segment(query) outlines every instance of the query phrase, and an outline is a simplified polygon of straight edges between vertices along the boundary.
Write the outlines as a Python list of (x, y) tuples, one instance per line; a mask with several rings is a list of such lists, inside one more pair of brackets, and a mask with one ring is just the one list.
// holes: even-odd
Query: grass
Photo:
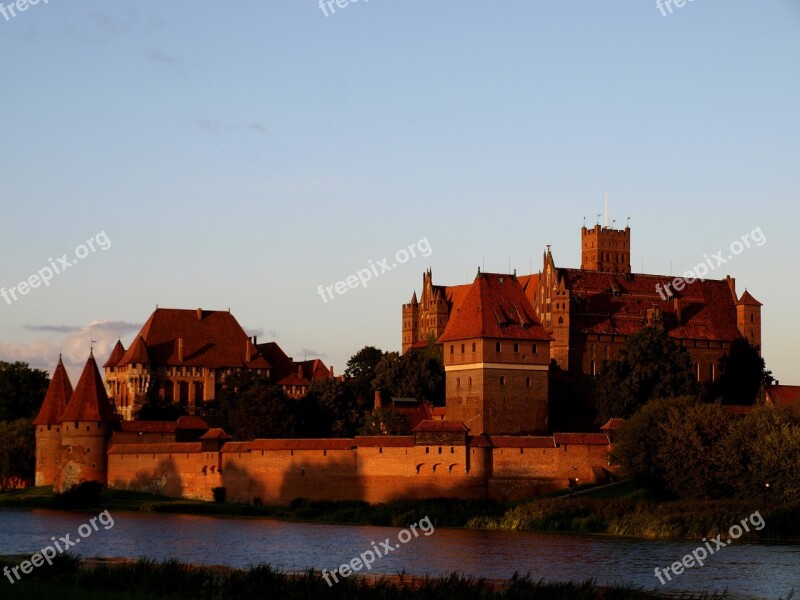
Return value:
[[(213, 567), (194, 567), (172, 560), (158, 562), (147, 559), (125, 563), (102, 564), (89, 568), (82, 566), (79, 558), (69, 555), (60, 555), (52, 567), (36, 569), (22, 580), (12, 585), (4, 580), (0, 585), (0, 596), (9, 600), (32, 598), (139, 600), (166, 599), (217, 600), (279, 597), (283, 600), (295, 600), (324, 597), (333, 600), (412, 600), (420, 599), (459, 600), (638, 600), (664, 597), (652, 592), (630, 586), (598, 586), (594, 582), (570, 583), (534, 581), (527, 576), (514, 575), (509, 581), (499, 582), (453, 574), (445, 577), (412, 577), (402, 574), (395, 577), (351, 577), (329, 587), (318, 571), (311, 570), (295, 574), (284, 573), (267, 564), (260, 564), (243, 570)], [(727, 597), (723, 595), (698, 594), (681, 596), (687, 600), (709, 600)], [(0, 567), (11, 564), (0, 558)]]

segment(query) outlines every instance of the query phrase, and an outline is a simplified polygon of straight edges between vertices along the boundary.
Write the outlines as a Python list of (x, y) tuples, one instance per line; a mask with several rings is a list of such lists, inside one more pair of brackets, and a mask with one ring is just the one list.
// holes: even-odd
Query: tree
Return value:
[(168, 401), (160, 398), (154, 397), (144, 404), (141, 407), (136, 418), (143, 421), (175, 421), (180, 417), (188, 414), (186, 410), (180, 404)]
[(666, 488), (679, 497), (700, 498), (716, 498), (724, 495), (722, 459), (719, 449), (729, 432), (730, 420), (720, 404), (696, 404), (680, 410), (671, 409), (668, 413), (666, 421), (660, 425), (662, 431), (660, 447), (656, 457), (664, 474)]
[(665, 439), (665, 431), (659, 426), (666, 422), (672, 412), (682, 415), (695, 401), (689, 397), (654, 399), (644, 405), (641, 409), (623, 423), (618, 431), (611, 455), (613, 461), (619, 465), (625, 475), (655, 491), (664, 491), (667, 487), (664, 465), (659, 455)]
[(11, 421), (22, 418), (34, 418), (42, 404), (49, 384), (49, 376), (45, 371), (30, 368), (28, 364), (23, 362), (17, 362), (11, 363), (0, 361), (0, 421)]
[(732, 424), (729, 436), (720, 446), (721, 466), (724, 487), (732, 495), (745, 499), (757, 498), (770, 501), (795, 501), (800, 494), (800, 471), (796, 468), (800, 461), (800, 413), (797, 408), (779, 407), (758, 407), (750, 415)]
[(362, 402), (362, 404), (367, 405), (372, 401), (373, 389), (373, 383), (375, 376), (375, 369), (385, 354), (383, 351), (372, 346), (365, 346), (348, 360), (344, 375), (347, 382), (356, 398)]
[(35, 429), (30, 419), (19, 419), (8, 422), (0, 422), (0, 491), (5, 491), (28, 485), (32, 485), (34, 481), (35, 461)]
[(598, 423), (603, 423), (613, 417), (628, 418), (651, 399), (693, 395), (698, 391), (696, 377), (688, 351), (673, 341), (662, 328), (648, 326), (628, 337), (620, 351), (619, 358), (608, 362), (597, 378), (596, 395)]
[(757, 347), (752, 346), (744, 337), (733, 341), (727, 354), (720, 359), (720, 376), (711, 388), (713, 397), (720, 400), (723, 404), (746, 405), (754, 404), (762, 384), (770, 385), (773, 380), (771, 372), (766, 369), (764, 359), (759, 355)]
[(336, 437), (353, 437), (361, 429), (363, 421), (363, 406), (355, 396), (351, 387), (337, 379), (314, 380), (308, 394), (307, 403), (315, 403), (319, 407), (320, 423), (325, 435)]
[(407, 397), (430, 401), (433, 405), (443, 405), (445, 392), (445, 373), (441, 353), (435, 344), (430, 344), (424, 349), (413, 349), (401, 356), (395, 352), (386, 353), (376, 368), (373, 389), (380, 390), (386, 397)]
[(411, 427), (407, 417), (393, 409), (389, 408), (387, 409), (376, 409), (367, 415), (364, 425), (361, 431), (361, 435), (373, 436), (392, 435), (409, 435), (411, 432)]
[(251, 371), (240, 371), (229, 376), (224, 387), (219, 395), (216, 407), (209, 407), (210, 418), (235, 438), (241, 440), (250, 440), (258, 438), (287, 438), (296, 436), (295, 420), (292, 408), (292, 401), (286, 397), (283, 391), (263, 376)]

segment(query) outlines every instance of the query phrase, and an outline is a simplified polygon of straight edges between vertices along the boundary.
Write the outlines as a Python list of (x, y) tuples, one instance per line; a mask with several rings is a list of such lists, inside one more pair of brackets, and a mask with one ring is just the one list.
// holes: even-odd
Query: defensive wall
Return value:
[(419, 434), (410, 436), (359, 437), (346, 439), (263, 439), (246, 442), (215, 440), (167, 443), (112, 443), (108, 453), (108, 485), (113, 488), (164, 494), (168, 496), (212, 500), (214, 487), (224, 487), (228, 501), (286, 505), (297, 497), (318, 500), (363, 500), (374, 503), (406, 498), (450, 497), (467, 498), (519, 499), (585, 482), (602, 482), (609, 474), (609, 437), (605, 434), (557, 434), (540, 437), (506, 436), (444, 437), (429, 440)]

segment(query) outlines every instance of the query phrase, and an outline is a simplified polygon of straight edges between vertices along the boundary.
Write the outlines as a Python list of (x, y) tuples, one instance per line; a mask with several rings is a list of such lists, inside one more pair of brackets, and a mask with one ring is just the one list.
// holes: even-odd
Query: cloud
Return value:
[(193, 123), (195, 127), (204, 132), (214, 135), (218, 134), (222, 128), (233, 131), (240, 130), (244, 130), (251, 131), (263, 136), (269, 135), (269, 131), (262, 123), (255, 121), (246, 122), (244, 121), (222, 124), (219, 120), (205, 119), (194, 119)]
[(82, 328), (77, 326), (61, 325), (35, 325), (27, 324), (23, 327), (28, 330), (46, 332), (67, 333), (75, 331), (78, 331)]
[(159, 50), (155, 48), (149, 48), (147, 54), (147, 58), (153, 61), (158, 62), (164, 64), (176, 65), (177, 64), (183, 64), (182, 60), (167, 55)]
[(103, 13), (90, 14), (92, 19), (100, 30), (109, 34), (116, 34), (125, 32), (129, 30), (131, 26), (131, 21), (127, 22), (115, 19), (112, 15)]
[(67, 333), (63, 336), (42, 338), (28, 343), (0, 343), (0, 360), (12, 362), (19, 361), (25, 362), (34, 368), (41, 368), (51, 373), (57, 363), (60, 353), (74, 385), (88, 357), (89, 349), (93, 346), (95, 356), (100, 366), (110, 354), (117, 339), (139, 330), (141, 325), (122, 321), (98, 320), (81, 327), (54, 325), (25, 325), (28, 330), (56, 333)]
[(307, 348), (303, 347), (297, 354), (297, 356), (302, 356), (306, 359), (310, 359), (317, 358), (323, 359), (328, 356), (324, 353), (320, 353), (312, 349)]

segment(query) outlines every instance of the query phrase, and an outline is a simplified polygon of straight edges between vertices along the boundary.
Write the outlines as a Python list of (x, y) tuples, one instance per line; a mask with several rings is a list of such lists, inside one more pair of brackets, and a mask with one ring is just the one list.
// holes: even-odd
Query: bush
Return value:
[(218, 503), (222, 503), (226, 502), (226, 487), (213, 487), (212, 491), (214, 502)]
[(65, 509), (83, 509), (94, 508), (100, 504), (103, 487), (101, 483), (94, 481), (85, 481), (71, 488), (65, 492), (55, 495), (50, 504), (52, 508)]

